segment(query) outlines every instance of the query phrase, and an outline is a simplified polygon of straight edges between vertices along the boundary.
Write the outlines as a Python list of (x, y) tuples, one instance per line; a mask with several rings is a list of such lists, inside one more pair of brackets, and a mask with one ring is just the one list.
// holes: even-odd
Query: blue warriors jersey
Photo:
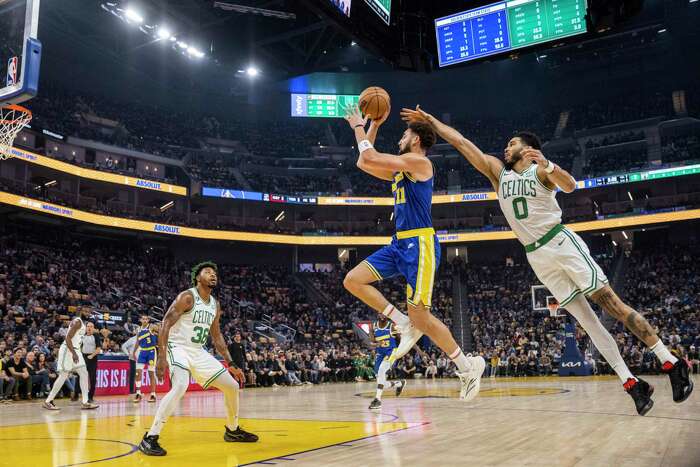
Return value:
[(149, 329), (140, 329), (138, 332), (137, 337), (139, 349), (141, 351), (146, 351), (155, 350), (157, 343), (157, 336), (151, 333)]
[(433, 177), (425, 181), (419, 181), (415, 179), (407, 172), (399, 172), (394, 174), (394, 181), (392, 184), (392, 191), (394, 198), (394, 215), (396, 231), (405, 231), (432, 227), (431, 207), (432, 203), (433, 183)]
[(388, 322), (385, 327), (380, 327), (376, 321), (373, 325), (374, 333), (374, 337), (377, 344), (376, 350), (378, 354), (389, 355), (397, 346), (396, 340), (391, 328), (391, 322)]

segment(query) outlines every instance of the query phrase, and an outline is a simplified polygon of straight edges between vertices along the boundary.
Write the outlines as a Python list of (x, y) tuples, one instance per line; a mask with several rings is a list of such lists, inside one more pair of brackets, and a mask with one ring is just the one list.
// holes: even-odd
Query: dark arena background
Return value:
[[(697, 0), (293, 0), (0, 0), (0, 332), (0, 466), (245, 466), (700, 466), (700, 395), (688, 392), (700, 369), (700, 7)], [(426, 154), (432, 164), (432, 234), (421, 238), (417, 282), (407, 284), (402, 256), (395, 259), (400, 274), (373, 284), (396, 309), (386, 312), (398, 324), (382, 338), (378, 312), (355, 297), (367, 287), (347, 275), (354, 267), (382, 278), (369, 255), (388, 244), (402, 245), (396, 217), (405, 218), (404, 188), (418, 183), (407, 169), (385, 169), (394, 183), (365, 174), (364, 157), (398, 154), (406, 126), (399, 111), (418, 106), (471, 141), (501, 167), (515, 133), (526, 129), (540, 136), (542, 160), (533, 173), (544, 191), (568, 172), (576, 181), (576, 190), (556, 190), (564, 230), (595, 275), (564, 301), (542, 283), (529, 263), (540, 244), (517, 239), (492, 183), (468, 161), (463, 138), (454, 146), (440, 136)], [(206, 379), (199, 363), (178, 364), (167, 331), (178, 294), (192, 286), (191, 268), (202, 261), (214, 261), (218, 282), (211, 292), (220, 308), (211, 330), (199, 328), (197, 354), (222, 371)], [(370, 85), (384, 88), (391, 98), (391, 111), (369, 151), (360, 142), (364, 133), (343, 119)], [(634, 379), (607, 362), (571, 310), (587, 296), (603, 335), (610, 334)], [(411, 352), (382, 370), (383, 348), (410, 339), (396, 315), (418, 327), (428, 312), (447, 326), (430, 325)], [(236, 384), (225, 367), (239, 367), (247, 382), (239, 391), (240, 428), (258, 435), (257, 443), (234, 443), (231, 397), (218, 383)], [(163, 427), (157, 414), (177, 390), (177, 371), (189, 371), (189, 386)], [(210, 268), (197, 273), (189, 307), (205, 313)], [(423, 285), (433, 292), (429, 310), (410, 300)], [(436, 328), (452, 334), (458, 350), (435, 343)], [(512, 204), (517, 221), (529, 222), (525, 196)], [(614, 289), (620, 308), (597, 297)], [(159, 441), (168, 455), (146, 456)], [(595, 261), (609, 281), (596, 284)], [(439, 256), (423, 246), (435, 237)], [(163, 380), (151, 372), (163, 358)], [(421, 279), (428, 261), (435, 275)], [(527, 175), (504, 169), (502, 177)], [(180, 321), (193, 320), (185, 307)]]

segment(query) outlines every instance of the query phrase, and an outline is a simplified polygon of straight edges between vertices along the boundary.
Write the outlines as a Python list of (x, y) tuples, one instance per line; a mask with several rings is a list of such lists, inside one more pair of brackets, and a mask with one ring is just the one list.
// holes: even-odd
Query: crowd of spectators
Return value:
[[(336, 161), (312, 159), (312, 148), (320, 146), (351, 147), (356, 143), (344, 120), (332, 120), (287, 118), (275, 120), (254, 120), (246, 121), (192, 112), (175, 112), (170, 109), (82, 93), (78, 95), (63, 88), (51, 87), (31, 102), (36, 125), (57, 132), (175, 158), (189, 157), (187, 169), (190, 175), (208, 185), (243, 189), (232, 173), (231, 168), (243, 168), (250, 163), (273, 167), (284, 167), (283, 158), (308, 158), (310, 167), (335, 170), (335, 176), (300, 175), (289, 169), (287, 176), (272, 176), (264, 171), (243, 171), (253, 191), (288, 194), (318, 194), (387, 195), (387, 189), (381, 182), (359, 172), (350, 160), (340, 169)], [(514, 115), (507, 118), (470, 117), (454, 116), (450, 122), (486, 152), (501, 156), (509, 135), (520, 129), (534, 130), (546, 141), (552, 139), (563, 107), (532, 115)], [(641, 98), (597, 101), (571, 108), (566, 133), (654, 116), (673, 116), (670, 97), (665, 94), (645, 94)], [(460, 159), (455, 163), (436, 162), (435, 191), (483, 189), (489, 187), (483, 177)], [(629, 163), (645, 165), (646, 151), (630, 150), (620, 154), (599, 153), (594, 165), (590, 160), (585, 175), (596, 175), (611, 170), (625, 169)], [(674, 141), (664, 146), (663, 161), (679, 161), (698, 156), (697, 138), (686, 141)], [(383, 126), (376, 147), (393, 153), (405, 127), (397, 117)], [(587, 149), (644, 139), (643, 131), (633, 130), (607, 135), (600, 139), (588, 139), (585, 145)], [(193, 156), (193, 150), (200, 151), (207, 147), (206, 138), (220, 138), (238, 142), (234, 153), (209, 156)], [(552, 159), (565, 168), (569, 169), (577, 152), (562, 152)], [(115, 166), (104, 170), (123, 171), (129, 168)], [(340, 183), (342, 177), (347, 177), (346, 183)]]
[(593, 148), (606, 146), (628, 142), (644, 140), (645, 139), (645, 135), (643, 131), (624, 131), (604, 136), (604, 137), (597, 139), (593, 138), (586, 141), (585, 148)]
[(615, 171), (627, 171), (644, 167), (649, 164), (646, 145), (639, 147), (624, 147), (615, 149), (599, 150), (589, 151), (587, 165), (583, 168), (583, 173), (589, 177), (603, 174)]
[(682, 137), (670, 138), (664, 138), (662, 141), (661, 154), (661, 158), (664, 163), (667, 163), (692, 160), (696, 161), (700, 159), (700, 132), (697, 134), (693, 134)]
[[(188, 265), (173, 258), (164, 250), (47, 229), (39, 233), (26, 229), (4, 227), (0, 232), (0, 398), (42, 397), (56, 378), (56, 359), (59, 345), (66, 336), (69, 320), (81, 307), (88, 307), (95, 318), (106, 312), (125, 316), (127, 325), (106, 327), (97, 321), (101, 354), (121, 354), (121, 345), (132, 335), (138, 314), (145, 311), (158, 320), (174, 295), (189, 286)], [(346, 270), (340, 265), (319, 272), (294, 273), (285, 268), (221, 264), (221, 284), (216, 293), (223, 306), (222, 330), (241, 357), (251, 386), (315, 384), (327, 382), (362, 381), (374, 379), (372, 351), (353, 331), (353, 323), (375, 319), (375, 314), (345, 291), (341, 283)], [(485, 356), (488, 376), (546, 375), (555, 372), (563, 351), (563, 320), (532, 309), (530, 285), (538, 283), (529, 266), (516, 260), (504, 264), (467, 264), (458, 260), (442, 264), (435, 283), (432, 311), (450, 327), (452, 323), (453, 279), (460, 276), (467, 295), (462, 306), (470, 311), (474, 352)], [(700, 271), (694, 258), (697, 252), (671, 247), (656, 251), (634, 251), (628, 256), (624, 298), (658, 328), (662, 339), (698, 371), (700, 340)], [(428, 341), (421, 344), (426, 353), (411, 353), (396, 366), (392, 377), (451, 377), (454, 364)], [(631, 369), (637, 373), (659, 372), (655, 358), (640, 342), (619, 326), (612, 330)], [(582, 329), (577, 330), (577, 342), (596, 373), (610, 373), (610, 369), (597, 355)], [(406, 286), (400, 280), (379, 282), (378, 288), (391, 302), (403, 307)], [(274, 332), (263, 339), (251, 329), (250, 322), (263, 322)], [(610, 271), (615, 258), (604, 255), (597, 258), (605, 271)], [(72, 378), (65, 387), (65, 394), (75, 397), (76, 383)]]

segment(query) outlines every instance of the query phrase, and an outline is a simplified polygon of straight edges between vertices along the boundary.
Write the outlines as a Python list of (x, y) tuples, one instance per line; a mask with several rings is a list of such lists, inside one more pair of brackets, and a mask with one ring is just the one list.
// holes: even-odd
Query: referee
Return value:
[(95, 324), (89, 321), (86, 325), (86, 333), (83, 337), (81, 351), (83, 355), (89, 378), (89, 389), (88, 402), (93, 403), (96, 386), (96, 379), (98, 355), (102, 353), (101, 344), (102, 346), (102, 340), (100, 334), (95, 332)]

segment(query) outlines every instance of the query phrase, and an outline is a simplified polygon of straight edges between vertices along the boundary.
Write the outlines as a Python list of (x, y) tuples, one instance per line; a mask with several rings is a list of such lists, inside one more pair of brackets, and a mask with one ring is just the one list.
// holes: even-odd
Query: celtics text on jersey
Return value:
[(200, 348), (206, 344), (209, 334), (210, 328), (216, 316), (217, 310), (217, 301), (212, 295), (207, 303), (200, 296), (196, 288), (189, 289), (192, 294), (194, 299), (194, 303), (191, 309), (184, 313), (172, 327), (170, 331), (168, 341), (181, 346), (200, 347)]
[(557, 225), (561, 223), (562, 212), (555, 198), (556, 192), (546, 187), (539, 179), (537, 175), (537, 165), (534, 164), (521, 173), (503, 168), (499, 177), (498, 190), (498, 198), (501, 209), (508, 223), (518, 239), (524, 245), (530, 244), (541, 238)]

